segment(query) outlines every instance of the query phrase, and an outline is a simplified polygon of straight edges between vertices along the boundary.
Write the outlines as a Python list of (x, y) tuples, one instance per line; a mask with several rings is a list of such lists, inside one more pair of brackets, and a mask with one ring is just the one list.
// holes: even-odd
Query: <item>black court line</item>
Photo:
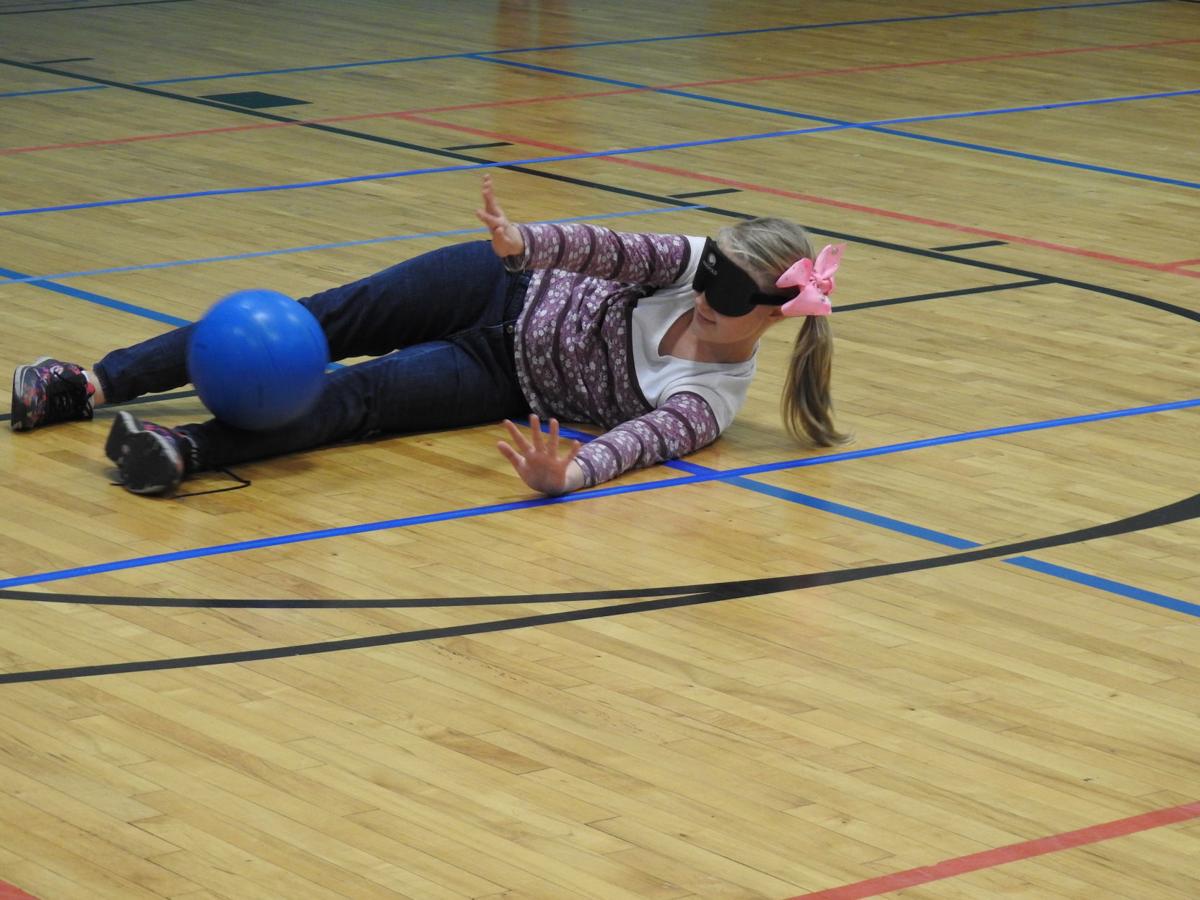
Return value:
[[(657, 599), (618, 606), (441, 629), (434, 629), (267, 650), (99, 666), (69, 668), (0, 675), (0, 683), (6, 683), (248, 661), (480, 633), (695, 604), (862, 579), (1027, 552), (1197, 518), (1197, 495), (1175, 504), (1112, 523), (1057, 536), (910, 562), (755, 582), (735, 582), (736, 588), (718, 584), (710, 593), (682, 593), (678, 588), (656, 589)], [(1108, 295), (1199, 321), (1200, 312), (1124, 291), (914, 247), (818, 228), (809, 228), (814, 233), (914, 255), (1027, 278), (1028, 282), (1001, 288), (1053, 283)], [(666, 204), (673, 198), (517, 166), (499, 166), (510, 171)], [(295, 121), (285, 117), (208, 102), (191, 97), (67, 73), (50, 73), (215, 107), (277, 121)], [(397, 141), (362, 132), (298, 123), (306, 127), (468, 161), (493, 163), (449, 151)], [(460, 605), (487, 605), (500, 602), (532, 602), (527, 597), (507, 598), (459, 598)], [(55, 602), (56, 595), (3, 591), (0, 597)], [(749, 219), (748, 214), (706, 205), (704, 211), (728, 218)], [(128, 598), (132, 604), (154, 605), (166, 599)], [(636, 596), (627, 592), (593, 592), (591, 597)], [(77, 602), (103, 604), (102, 597), (80, 597)], [(339, 601), (293, 601), (302, 607)], [(377, 601), (345, 601), (349, 603), (369, 604)], [(589, 599), (583, 595), (575, 595), (573, 599)]]
[(97, 9), (103, 9), (119, 7), (131, 7), (184, 2), (191, 2), (191, 0), (131, 0), (131, 2), (124, 2), (66, 7), (54, 7), (37, 9), (10, 11), (0, 11), (0, 15), (12, 15), (67, 11), (83, 11)]
[(1053, 282), (1047, 278), (1040, 278), (1026, 281), (977, 287), (878, 300), (842, 305), (834, 308), (834, 313), (842, 313), (850, 311), (914, 302), (989, 293), (1045, 285)]
[[(186, 102), (271, 121), (292, 124), (314, 131), (352, 138), (475, 164), (492, 165), (511, 171), (551, 180), (600, 190), (641, 199), (652, 199), (659, 203), (695, 207), (688, 202), (558, 174), (523, 166), (498, 164), (493, 160), (450, 150), (398, 140), (371, 133), (322, 124), (177, 93), (37, 65), (0, 57), (0, 65), (8, 65), (66, 78), (123, 89), (158, 97)], [(741, 218), (752, 217), (730, 213)]]
[(948, 252), (1007, 245), (1007, 242), (998, 240), (989, 240), (977, 242), (955, 245), (936, 247), (931, 249), (941, 252)]
[[(0, 63), (62, 77), (129, 90), (134, 92), (206, 106), (248, 116), (292, 124), (319, 132), (354, 138), (461, 161), (491, 166), (535, 177), (650, 201), (660, 204), (694, 205), (671, 196), (650, 193), (519, 165), (509, 165), (459, 152), (393, 139), (370, 133), (300, 120), (289, 117), (217, 102), (183, 94), (0, 58)], [(1182, 316), (1200, 322), (1200, 312), (1128, 292), (970, 258), (810, 226), (808, 231), (833, 238), (959, 264), (1034, 280), (1047, 279), (1051, 283), (1102, 293)], [(752, 215), (705, 204), (702, 211), (729, 218), (750, 219)]]
[[(0, 63), (82, 81), (130, 90), (134, 92), (206, 106), (248, 116), (293, 124), (316, 131), (364, 140), (466, 162), (488, 165), (531, 176), (667, 205), (671, 204), (693, 206), (685, 200), (542, 170), (532, 167), (505, 164), (460, 152), (402, 141), (366, 132), (298, 120), (293, 118), (162, 90), (0, 58)], [(1098, 292), (1172, 313), (1200, 322), (1200, 312), (1132, 293), (980, 260), (810, 226), (808, 231), (833, 238), (959, 264), (1034, 280), (1045, 279), (1052, 283)], [(752, 215), (705, 204), (702, 210), (720, 216), (743, 220), (753, 218)]]
[[(383, 601), (395, 605), (420, 603), (427, 606), (472, 604), (563, 602), (628, 597), (655, 597), (635, 602), (453, 626), (256, 650), (0, 674), (0, 684), (18, 683), (259, 661), (472, 635), (698, 605), (879, 578), (1026, 553), (1169, 525), (1200, 517), (1200, 493), (1183, 500), (1120, 520), (1050, 536), (923, 559), (832, 571), (736, 581), (617, 592), (591, 592), (413, 601)], [(46, 599), (45, 595), (0, 590), (0, 599)], [(81, 596), (72, 602), (103, 604), (106, 598)], [(340, 601), (323, 601), (322, 608), (341, 607)], [(116, 598), (146, 605), (145, 598)], [(312, 603), (295, 602), (291, 608), (308, 608)], [(348, 605), (373, 603), (377, 601), (344, 601)], [(223, 601), (199, 601), (214, 606)], [(240, 606), (255, 608), (250, 600)], [(181, 606), (199, 602), (177, 601)]]
[(449, 151), (494, 148), (508, 146), (513, 146), (510, 142), (499, 141), (497, 142), (457, 145), (443, 148), (442, 149)]
[[(995, 292), (1038, 286), (1054, 283), (1049, 277), (1018, 282), (994, 285), (990, 285), (940, 292), (877, 300), (839, 306), (834, 309), (835, 314), (899, 304), (961, 296)], [(113, 409), (125, 406), (136, 406), (198, 396), (197, 391), (191, 390), (141, 397), (130, 400), (105, 404), (104, 409)], [(11, 413), (0, 414), (0, 422), (11, 421)]]
[[(481, 163), (491, 161), (437, 148), (433, 148), (359, 131), (318, 123), (309, 122), (291, 117), (210, 99), (200, 96), (195, 96), (78, 73), (0, 57), (0, 64), (26, 69), (64, 78), (117, 88), (160, 98), (179, 101), (282, 123), (294, 124), (300, 127), (331, 134), (356, 138), (395, 147), (429, 153), (462, 161)], [(182, 2), (182, 0), (154, 0), (154, 2)]]
[(41, 65), (82, 61), (90, 61), (94, 59), (90, 57), (80, 57), (78, 58), (73, 58), (35, 61), (34, 64)]
[(706, 190), (672, 194), (668, 196), (678, 199), (688, 199), (729, 194), (734, 193), (739, 193), (741, 189), (731, 188), (724, 188), (720, 189)]
[[(285, 116), (152, 88), (0, 58), (0, 63), (68, 78), (210, 107), (248, 116), (292, 124), (319, 132), (354, 138), (466, 162), (488, 165), (535, 177), (650, 201), (660, 204), (693, 205), (676, 197), (645, 192), (519, 165), (508, 165), (492, 160), (455, 151), (402, 141), (370, 133), (300, 120)], [(833, 238), (959, 264), (1034, 280), (1045, 279), (1052, 283), (1100, 292), (1182, 316), (1200, 322), (1200, 312), (1135, 294), (994, 263), (927, 250), (810, 226), (808, 231)], [(752, 215), (705, 204), (702, 211), (729, 218), (750, 219)]]
[[(141, 397), (126, 401), (107, 403), (100, 407), (105, 410), (138, 405), (195, 397), (198, 393), (194, 390), (189, 390)], [(11, 421), (11, 413), (0, 414), (0, 422)]]
[(208, 99), (248, 109), (259, 109), (301, 105), (310, 105), (310, 101), (259, 91), (241, 91), (243, 92), (220, 93), (200, 96), (204, 99)]

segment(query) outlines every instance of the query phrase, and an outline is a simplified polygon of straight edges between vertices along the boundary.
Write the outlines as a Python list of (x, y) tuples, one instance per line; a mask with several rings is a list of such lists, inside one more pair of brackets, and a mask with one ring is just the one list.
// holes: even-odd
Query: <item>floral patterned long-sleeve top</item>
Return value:
[(655, 408), (647, 401), (639, 385), (631, 344), (633, 309), (641, 299), (661, 288), (679, 287), (689, 268), (693, 248), (685, 235), (619, 233), (596, 225), (519, 225), (526, 247), (524, 256), (507, 260), (510, 267), (534, 270), (528, 288), (526, 304), (518, 322), (515, 352), (520, 385), (535, 414), (592, 423), (609, 430), (583, 447), (577, 458), (589, 487), (630, 469), (684, 456), (714, 441), (722, 429), (711, 405), (701, 395), (687, 390), (669, 395)]

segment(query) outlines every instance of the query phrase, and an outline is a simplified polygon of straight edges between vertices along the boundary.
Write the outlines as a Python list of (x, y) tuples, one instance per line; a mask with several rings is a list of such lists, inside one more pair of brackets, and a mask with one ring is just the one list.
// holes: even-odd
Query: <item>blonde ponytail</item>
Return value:
[[(793, 345), (781, 401), (782, 420), (788, 432), (801, 443), (825, 447), (847, 443), (853, 438), (835, 429), (832, 416), (831, 379), (833, 349), (831, 328), (827, 316), (807, 316)], [(813, 258), (811, 241), (805, 229), (787, 220), (775, 218), (755, 218), (721, 229), (715, 238), (723, 251), (738, 261), (755, 279), (763, 290), (771, 292), (778, 277), (800, 258)]]
[(793, 344), (781, 400), (781, 410), (785, 427), (796, 440), (822, 447), (841, 445), (851, 441), (851, 436), (837, 431), (832, 418), (831, 380), (833, 348), (832, 331), (827, 316), (807, 316)]

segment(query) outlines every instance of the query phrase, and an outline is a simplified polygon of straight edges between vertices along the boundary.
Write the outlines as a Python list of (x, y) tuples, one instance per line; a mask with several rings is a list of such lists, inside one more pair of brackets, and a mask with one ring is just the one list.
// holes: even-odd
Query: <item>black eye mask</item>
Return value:
[(781, 306), (796, 295), (797, 291), (793, 289), (787, 295), (767, 294), (760, 292), (756, 283), (743, 269), (725, 255), (710, 237), (706, 241), (692, 286), (696, 292), (705, 294), (706, 301), (716, 312), (729, 317), (739, 317), (749, 314), (758, 305)]

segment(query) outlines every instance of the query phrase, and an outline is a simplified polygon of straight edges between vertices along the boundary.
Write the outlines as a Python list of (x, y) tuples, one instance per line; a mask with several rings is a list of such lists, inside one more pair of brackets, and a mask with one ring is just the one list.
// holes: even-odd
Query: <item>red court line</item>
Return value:
[(37, 900), (37, 898), (25, 892), (13, 885), (0, 881), (0, 900)]
[[(767, 194), (977, 236), (1133, 267), (1200, 279), (1200, 272), (1179, 267), (1179, 263), (1155, 263), (984, 229), (796, 192), (669, 167), (623, 157), (601, 157), (596, 158), (632, 167), (748, 191)], [(264, 123), (166, 135), (154, 135), (66, 146), (89, 146), (133, 140), (149, 140), (158, 137), (179, 137), (227, 131), (239, 131), (384, 117), (400, 118), (448, 130), (567, 153), (589, 153), (585, 149), (544, 142), (425, 117), (421, 113), (432, 111), (446, 111), (539, 102), (547, 98), (527, 98), (522, 99), (416, 110), (352, 115), (306, 122)], [(1011, 58), (1022, 55), (1045, 55), (1062, 52), (1083, 52), (1156, 46), (1174, 43), (1197, 43), (1200, 39), (1179, 39), (1145, 44), (1070, 49), (1059, 51), (1036, 51), (1004, 57)], [(640, 92), (641, 88), (599, 92), (604, 95)], [(595, 96), (599, 94), (561, 95), (564, 99)], [(0, 154), (21, 152), (21, 147), (8, 150), (0, 150)], [(789, 76), (755, 76), (756, 79)]]
[[(1176, 267), (1172, 264), (1151, 262), (985, 229), (792, 191), (636, 160), (621, 156), (599, 156), (593, 158), (632, 167), (757, 193), (772, 195), (830, 207), (1004, 241), (1122, 265), (1200, 279), (1200, 273)], [(591, 151), (483, 129), (478, 129), (411, 113), (402, 117), (419, 123), (484, 137), (566, 153), (583, 153)]]
[(1193, 819), (1200, 817), (1200, 802), (1192, 802), (1123, 819), (943, 861), (931, 866), (915, 868), (835, 888), (800, 895), (790, 900), (857, 900), (932, 882), (1008, 863), (1103, 841)]
[(166, 133), (145, 134), (111, 139), (9, 148), (0, 148), (0, 155), (107, 146), (144, 141), (175, 139), (233, 132), (345, 122), (402, 116), (413, 113), (431, 113), (556, 102), (688, 88), (778, 80), (824, 77), (898, 69), (951, 65), (1086, 53), (1147, 49), (1173, 45), (1200, 43), (1200, 38), (1184, 38), (1134, 44), (1107, 45), (1022, 52), (843, 68), (818, 70), (668, 84), (638, 88), (625, 88), (602, 91), (573, 93), (405, 110), (346, 115), (292, 122), (273, 122)]

